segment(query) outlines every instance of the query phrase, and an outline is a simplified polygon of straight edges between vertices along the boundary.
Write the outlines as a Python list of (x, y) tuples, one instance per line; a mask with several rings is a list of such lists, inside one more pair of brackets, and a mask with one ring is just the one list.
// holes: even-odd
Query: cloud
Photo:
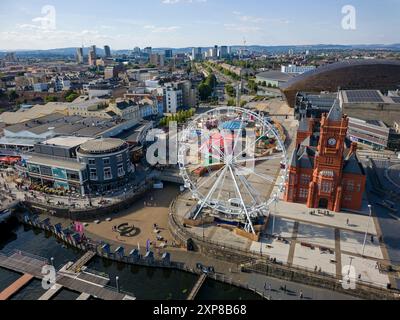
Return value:
[(178, 26), (174, 26), (158, 27), (154, 25), (147, 25), (143, 27), (144, 29), (151, 30), (151, 32), (156, 33), (163, 33), (172, 32), (177, 30), (181, 28)]
[(240, 21), (246, 23), (258, 24), (265, 23), (290, 24), (290, 21), (286, 19), (274, 18), (265, 18), (257, 17), (249, 15), (245, 15), (238, 11), (233, 11), (233, 13), (237, 18)]
[(258, 32), (262, 30), (262, 28), (257, 26), (242, 25), (234, 24), (224, 24), (225, 29), (229, 31), (234, 31), (244, 33), (253, 33)]

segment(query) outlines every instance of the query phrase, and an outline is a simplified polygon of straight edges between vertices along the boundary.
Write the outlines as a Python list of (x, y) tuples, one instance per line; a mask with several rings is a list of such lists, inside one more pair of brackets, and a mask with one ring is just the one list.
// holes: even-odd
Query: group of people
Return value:
[[(268, 291), (270, 294), (272, 290), (272, 287), (270, 283), (265, 282), (264, 287), (264, 291)], [(280, 290), (284, 292), (285, 294), (288, 291), (287, 288), (286, 284), (282, 285), (284, 286), (280, 286)], [(304, 298), (304, 294), (302, 290), (300, 290), (299, 293), (299, 298), (302, 299)]]

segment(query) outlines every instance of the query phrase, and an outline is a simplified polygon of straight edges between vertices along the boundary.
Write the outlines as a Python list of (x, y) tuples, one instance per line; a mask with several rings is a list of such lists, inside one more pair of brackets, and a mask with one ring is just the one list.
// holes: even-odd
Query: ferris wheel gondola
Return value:
[[(198, 116), (190, 122), (180, 135), (178, 141), (178, 161), (180, 172), (186, 186), (192, 193), (193, 198), (198, 199), (198, 204), (191, 214), (190, 219), (197, 219), (204, 208), (210, 208), (212, 212), (228, 220), (235, 220), (242, 224), (247, 232), (255, 233), (253, 222), (261, 216), (268, 214), (270, 205), (276, 201), (276, 197), (272, 193), (273, 189), (283, 190), (286, 177), (287, 163), (286, 151), (281, 135), (275, 126), (263, 116), (247, 109), (231, 107), (223, 107), (210, 110)], [(194, 173), (205, 172), (203, 175)]]

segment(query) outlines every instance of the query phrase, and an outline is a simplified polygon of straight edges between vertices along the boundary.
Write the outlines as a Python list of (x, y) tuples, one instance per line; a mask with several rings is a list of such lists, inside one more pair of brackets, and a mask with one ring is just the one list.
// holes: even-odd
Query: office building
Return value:
[(84, 62), (84, 57), (83, 48), (77, 48), (76, 51), (76, 62), (79, 64), (83, 64)]
[(228, 57), (229, 56), (228, 51), (228, 47), (226, 46), (221, 46), (219, 52), (219, 58), (224, 59)]
[(107, 80), (117, 78), (120, 72), (123, 72), (124, 68), (122, 64), (117, 64), (119, 65), (109, 66), (104, 69), (104, 79)]
[(160, 67), (163, 67), (165, 64), (165, 60), (163, 55), (157, 54), (155, 53), (150, 55), (150, 64)]
[(182, 92), (182, 102), (183, 108), (188, 109), (197, 107), (199, 103), (199, 95), (197, 86), (193, 85), (191, 81), (189, 80), (184, 80), (176, 83), (174, 83), (174, 87), (176, 88)]
[(105, 46), (104, 47), (104, 53), (106, 58), (110, 58), (111, 56), (111, 50), (109, 46), (107, 45)]
[(167, 88), (163, 88), (164, 104), (166, 113), (171, 113), (173, 114), (183, 108), (183, 95), (182, 90), (172, 87), (165, 87)]
[(201, 61), (203, 59), (202, 48), (198, 47), (199, 48), (192, 48), (191, 60), (192, 59), (194, 61)]
[(148, 55), (149, 57), (152, 53), (152, 47), (147, 47), (143, 49), (144, 54)]
[(165, 59), (172, 59), (173, 57), (173, 50), (171, 49), (166, 49), (164, 55), (165, 55)]
[(97, 56), (96, 50), (96, 46), (94, 45), (89, 48), (89, 54), (88, 61), (90, 66), (96, 66)]

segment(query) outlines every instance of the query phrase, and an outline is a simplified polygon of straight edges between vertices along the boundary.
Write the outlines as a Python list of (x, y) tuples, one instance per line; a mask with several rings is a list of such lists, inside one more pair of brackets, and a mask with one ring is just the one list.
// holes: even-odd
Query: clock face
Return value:
[(331, 146), (335, 146), (336, 144), (336, 139), (334, 138), (330, 138), (328, 141), (328, 145)]

